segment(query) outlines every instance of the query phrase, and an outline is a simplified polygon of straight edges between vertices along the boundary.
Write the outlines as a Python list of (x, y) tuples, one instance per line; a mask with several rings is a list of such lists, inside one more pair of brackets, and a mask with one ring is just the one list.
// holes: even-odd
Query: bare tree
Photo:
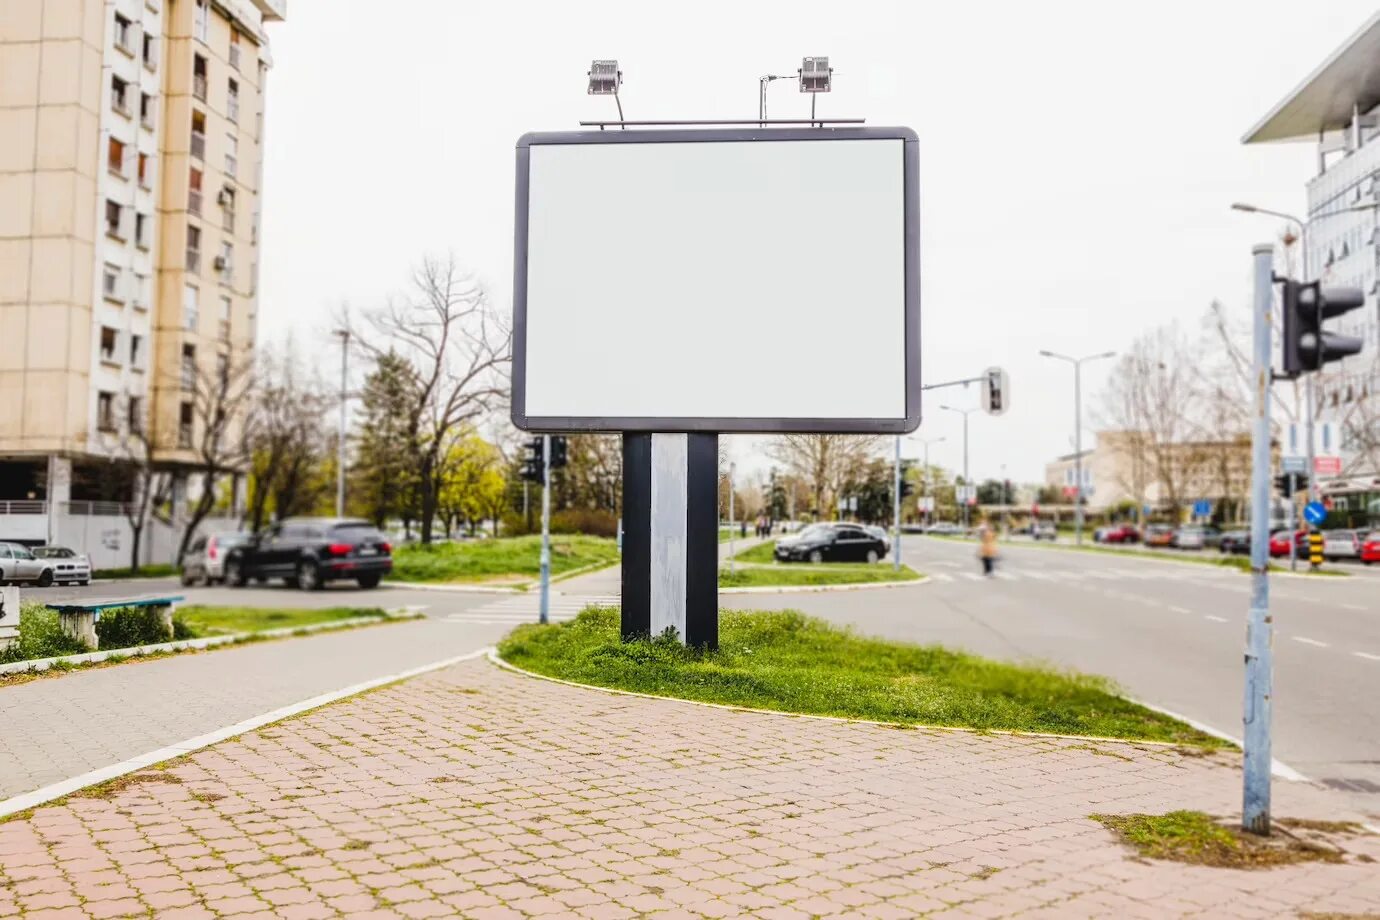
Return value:
[(1345, 388), (1340, 421), (1344, 442), (1351, 453), (1348, 474), (1356, 475), (1380, 476), (1380, 349), (1371, 353), (1368, 367), (1354, 374)]
[(431, 542), (442, 476), (443, 459), (460, 431), (476, 425), (507, 398), (511, 331), (491, 307), (484, 290), (473, 276), (462, 272), (452, 256), (444, 259), (426, 258), (412, 276), (414, 292), (408, 299), (392, 299), (385, 307), (366, 313), (362, 325), (345, 316), (342, 320), (357, 347), (376, 361), (392, 351), (406, 359), (416, 371), (416, 388), (407, 411), (406, 424), (419, 484), (422, 543)]
[(281, 357), (270, 354), (263, 358), (250, 409), (254, 421), (248, 445), (250, 478), (247, 517), (251, 529), (257, 532), (266, 522), (271, 501), (276, 519), (311, 511), (322, 496), (326, 485), (322, 474), (328, 453), (328, 435), (323, 422), (335, 398), (325, 392), (317, 380), (302, 376), (295, 351), (289, 346)]
[(199, 479), (199, 489), (195, 503), (188, 510), (176, 558), (180, 564), (198, 528), (216, 506), (218, 484), (223, 475), (240, 472), (249, 462), (257, 418), (252, 411), (255, 392), (255, 366), (251, 355), (239, 360), (228, 359), (219, 363), (213, 371), (199, 364), (190, 368), (192, 418), (189, 425), (179, 427), (177, 442), (179, 449), (190, 448), (195, 458), (191, 472)]
[(114, 411), (118, 430), (101, 434), (102, 446), (108, 458), (101, 475), (114, 490), (131, 532), (130, 570), (137, 575), (141, 567), (140, 554), (143, 538), (152, 510), (167, 500), (172, 478), (155, 466), (156, 445), (150, 432), (143, 400), (126, 393)]
[(880, 435), (792, 434), (776, 436), (767, 446), (766, 453), (805, 482), (809, 487), (816, 515), (824, 516), (842, 488), (850, 479), (857, 478), (866, 461), (871, 458), (883, 440)]

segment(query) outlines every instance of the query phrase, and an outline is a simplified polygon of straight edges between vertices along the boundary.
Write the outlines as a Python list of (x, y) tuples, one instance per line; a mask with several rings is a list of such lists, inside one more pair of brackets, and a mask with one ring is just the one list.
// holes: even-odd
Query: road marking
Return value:
[(1364, 607), (1366, 606), (1349, 603), (1341, 603), (1340, 606), (1346, 609), (1353, 610), (1364, 611), (1368, 608)]
[(1317, 647), (1328, 648), (1328, 643), (1323, 642), (1303, 636), (1292, 636), (1291, 638), (1295, 641)]
[(948, 582), (954, 582), (954, 576), (944, 573), (934, 573), (931, 577), (937, 581)]
[(1380, 661), (1380, 655), (1357, 651), (1352, 653), (1356, 656), (1367, 660), (1376, 661)]
[(962, 573), (964, 578), (973, 581), (978, 581), (983, 580), (984, 576), (973, 573)]
[(1188, 614), (1192, 612), (1192, 611), (1184, 607), (1171, 605), (1169, 609), (1174, 612), (1184, 614)]
[(1205, 619), (1215, 622), (1219, 622), (1224, 623), (1229, 621), (1225, 618), (1212, 615), (1205, 615)]

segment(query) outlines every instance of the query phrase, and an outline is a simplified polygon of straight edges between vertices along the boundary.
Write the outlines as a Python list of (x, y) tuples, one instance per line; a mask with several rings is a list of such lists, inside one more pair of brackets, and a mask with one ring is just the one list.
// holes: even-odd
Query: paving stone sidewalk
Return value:
[[(1163, 748), (892, 728), (735, 711), (595, 692), (514, 675), (481, 659), (365, 694), (244, 735), (87, 798), (76, 797), (0, 824), (0, 918), (401, 917), (797, 917), (826, 916), (1261, 917), (1380, 913), (1380, 866), (1380, 837), (1351, 838), (1350, 861), (1245, 872), (1137, 860), (1087, 815), (1194, 808), (1227, 815), (1238, 808), (1239, 774), (1231, 758), (1185, 756)], [(1310, 786), (1280, 783), (1275, 813), (1316, 818), (1345, 818), (1331, 793)]]

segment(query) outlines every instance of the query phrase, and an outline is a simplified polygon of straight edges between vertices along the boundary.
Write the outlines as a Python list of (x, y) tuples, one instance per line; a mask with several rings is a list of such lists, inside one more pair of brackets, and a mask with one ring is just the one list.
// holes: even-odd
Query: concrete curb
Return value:
[(508, 595), (528, 593), (525, 588), (442, 583), (425, 583), (390, 580), (384, 580), (380, 586), (391, 589), (398, 589), (461, 593)]
[(294, 627), (285, 627), (253, 633), (240, 633), (175, 641), (148, 645), (0, 664), (0, 676), (12, 674), (41, 673), (56, 665), (97, 663), (114, 658), (128, 658), (160, 653), (209, 648), (252, 640), (280, 638), (303, 634), (343, 629), (368, 624), (425, 618), (423, 614), (402, 616), (369, 616)]
[(664, 696), (585, 684), (532, 672), (510, 663), (500, 657), (495, 647), (486, 650), (489, 661), (501, 668), (523, 676), (576, 688), (610, 694), (671, 702), (730, 711), (812, 720), (890, 728), (902, 727), (910, 729), (977, 735), (992, 735), (1025, 738), (1037, 738), (1146, 746), (1169, 749), (1180, 747), (1182, 743), (1161, 741), (991, 729), (985, 729), (912, 723), (885, 722), (865, 719), (774, 710)]
[(917, 579), (901, 581), (892, 581), (828, 585), (768, 586), (733, 587), (719, 589), (718, 594), (812, 593), (822, 593), (838, 591), (851, 591), (919, 586), (933, 581), (930, 576), (924, 575)]
[[(1204, 733), (1231, 743), (1239, 749), (1243, 747), (1241, 740), (1204, 723), (1179, 713), (1133, 697), (1123, 697), (1131, 702), (1180, 721)], [(1312, 782), (1309, 778), (1280, 761), (1271, 759), (1271, 775), (1291, 782)]]
[(91, 785), (107, 781), (210, 746), (232, 737), (375, 688), (421, 675), (482, 656), (493, 649), (488, 647), (353, 685), (303, 700), (217, 730), (154, 750), (127, 760), (0, 801), (0, 820), (17, 812), (36, 807)]

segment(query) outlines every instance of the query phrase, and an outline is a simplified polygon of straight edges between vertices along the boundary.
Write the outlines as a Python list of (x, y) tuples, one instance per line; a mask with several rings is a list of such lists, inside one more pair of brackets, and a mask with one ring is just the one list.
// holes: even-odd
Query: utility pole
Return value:
[(341, 372), (339, 402), (339, 427), (337, 443), (337, 480), (336, 513), (337, 518), (343, 518), (345, 513), (345, 456), (347, 392), (348, 380), (348, 346), (351, 332), (347, 329), (338, 329), (333, 332), (341, 341)]
[(1263, 835), (1270, 834), (1272, 676), (1272, 622), (1269, 612), (1269, 544), (1270, 456), (1271, 326), (1274, 286), (1272, 245), (1261, 244), (1254, 247), (1253, 356), (1252, 374), (1255, 396), (1252, 431), (1251, 589), (1245, 658), (1243, 817), (1242, 830)]
[(540, 610), (539, 623), (545, 624), (549, 622), (550, 566), (550, 481), (551, 459), (551, 436), (545, 433), (542, 437), (542, 454), (543, 458), (542, 479), (543, 488), (542, 497), (542, 538), (540, 556)]

